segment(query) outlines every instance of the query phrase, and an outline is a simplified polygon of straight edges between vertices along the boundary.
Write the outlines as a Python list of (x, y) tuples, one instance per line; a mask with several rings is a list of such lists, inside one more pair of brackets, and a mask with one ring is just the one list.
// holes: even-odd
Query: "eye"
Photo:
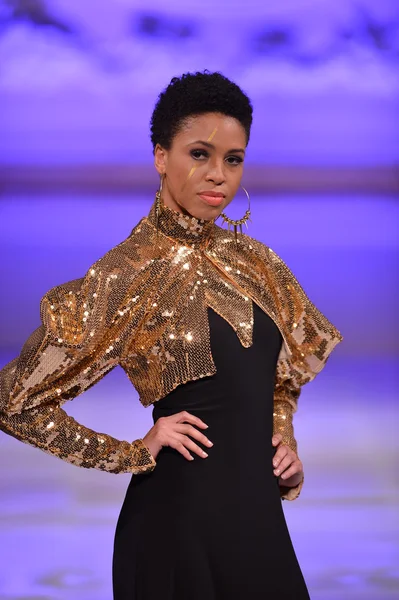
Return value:
[(190, 153), (193, 158), (197, 160), (200, 160), (201, 156), (209, 157), (208, 156), (208, 152), (202, 149), (195, 149), (194, 151), (193, 149)]
[(228, 159), (225, 160), (232, 161), (234, 162), (229, 162), (230, 165), (237, 165), (243, 162), (243, 160), (241, 157), (232, 155), (226, 158)]
[[(196, 160), (200, 160), (205, 158), (205, 159), (209, 157), (209, 153), (206, 150), (202, 149), (195, 149), (191, 150), (190, 155)], [(229, 163), (228, 164), (232, 166), (236, 166), (243, 162), (243, 160), (240, 156), (230, 155), (232, 156), (228, 156), (225, 160)]]

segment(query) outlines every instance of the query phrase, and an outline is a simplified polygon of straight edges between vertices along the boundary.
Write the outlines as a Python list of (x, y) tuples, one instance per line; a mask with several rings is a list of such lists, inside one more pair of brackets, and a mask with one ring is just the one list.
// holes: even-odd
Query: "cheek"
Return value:
[(168, 173), (169, 185), (170, 192), (176, 197), (179, 197), (182, 192), (189, 188), (190, 184), (191, 177), (187, 178), (191, 167), (184, 168), (180, 165), (178, 168), (170, 169)]
[(191, 157), (183, 156), (177, 163), (175, 162), (172, 169), (170, 169), (170, 178), (171, 184), (176, 192), (183, 189), (185, 190), (196, 184), (202, 177), (201, 171), (203, 170), (203, 165), (195, 161)]
[(242, 176), (242, 171), (240, 168), (240, 171), (232, 174), (230, 178), (228, 178), (229, 195), (230, 201), (232, 200), (239, 191), (240, 189), (241, 180)]
[(243, 174), (243, 165), (241, 162), (240, 164), (234, 167), (233, 166), (227, 167), (226, 172), (227, 179), (229, 183), (231, 188), (237, 190), (240, 184)]
[[(179, 175), (178, 188), (180, 193), (184, 194), (186, 197), (197, 192), (202, 187), (202, 183), (206, 182), (207, 165), (199, 161), (192, 160), (186, 162), (185, 168), (180, 170)], [(205, 183), (204, 188), (210, 185)]]

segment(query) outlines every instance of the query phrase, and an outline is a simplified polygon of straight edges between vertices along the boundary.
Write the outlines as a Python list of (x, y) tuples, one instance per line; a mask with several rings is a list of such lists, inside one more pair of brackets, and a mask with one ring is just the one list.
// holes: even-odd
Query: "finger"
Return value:
[(273, 464), (274, 468), (279, 466), (281, 462), (289, 452), (290, 450), (286, 445), (279, 446), (279, 447), (273, 459)]
[(295, 458), (290, 454), (288, 454), (279, 464), (277, 467), (274, 471), (275, 475), (279, 475), (284, 472), (295, 462)]
[(273, 434), (272, 440), (272, 444), (275, 446), (279, 444), (282, 440), (282, 434), (278, 433), (274, 435)]
[(180, 435), (179, 433), (179, 439), (182, 444), (191, 451), (193, 452), (202, 458), (207, 458), (208, 454), (193, 441), (192, 442), (191, 438), (182, 434)]
[(201, 457), (204, 458), (208, 457), (207, 453), (198, 446), (188, 437), (182, 434), (177, 434), (169, 437), (168, 445), (173, 448), (180, 452), (183, 456), (189, 460), (195, 459), (189, 451), (190, 449)]
[(190, 453), (188, 449), (183, 445), (183, 443), (177, 440), (178, 441), (170, 441), (169, 446), (175, 449), (183, 455), (186, 459), (190, 461), (194, 460), (194, 458)]
[(182, 412), (176, 414), (171, 417), (178, 423), (183, 422), (185, 421), (190, 423), (195, 424), (202, 428), (208, 428), (208, 425), (198, 417), (197, 417), (186, 411), (180, 411)]
[(175, 431), (189, 435), (198, 441), (209, 447), (213, 447), (213, 443), (204, 434), (197, 430), (194, 426), (186, 424), (176, 424)]
[(281, 477), (283, 480), (289, 478), (295, 474), (303, 470), (300, 464), (299, 465), (297, 461), (295, 463), (291, 465), (291, 467), (282, 473)]

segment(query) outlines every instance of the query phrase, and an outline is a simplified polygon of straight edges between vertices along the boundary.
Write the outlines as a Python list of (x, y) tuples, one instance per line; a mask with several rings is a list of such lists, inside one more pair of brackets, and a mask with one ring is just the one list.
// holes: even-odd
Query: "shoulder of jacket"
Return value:
[[(246, 233), (237, 232), (237, 236), (239, 243), (243, 245), (244, 248), (252, 250), (259, 251), (266, 253), (272, 249), (264, 243), (257, 239), (252, 237)], [(216, 238), (219, 240), (227, 238), (234, 242), (234, 231), (226, 229), (222, 227), (215, 224)]]
[(282, 265), (287, 269), (289, 269), (288, 265), (285, 262), (281, 257), (275, 250), (265, 243), (244, 233), (240, 234), (240, 238), (245, 246), (245, 248), (251, 250), (261, 257), (267, 260), (270, 264), (275, 266)]
[(61, 300), (66, 296), (79, 293), (81, 287), (85, 277), (80, 277), (54, 286), (47, 291), (41, 299), (41, 303), (46, 301), (51, 304), (55, 304)]

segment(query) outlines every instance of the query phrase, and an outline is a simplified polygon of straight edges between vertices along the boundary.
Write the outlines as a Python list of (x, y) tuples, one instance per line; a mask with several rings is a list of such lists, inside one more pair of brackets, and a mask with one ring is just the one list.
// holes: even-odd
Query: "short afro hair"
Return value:
[(167, 87), (159, 96), (151, 118), (151, 139), (154, 152), (157, 142), (168, 151), (171, 147), (173, 139), (186, 119), (190, 117), (210, 112), (218, 112), (236, 118), (241, 124), (245, 131), (248, 145), (252, 120), (253, 107), (247, 95), (233, 82), (218, 72), (210, 73), (207, 69), (202, 72), (186, 73), (179, 77), (173, 77)]

